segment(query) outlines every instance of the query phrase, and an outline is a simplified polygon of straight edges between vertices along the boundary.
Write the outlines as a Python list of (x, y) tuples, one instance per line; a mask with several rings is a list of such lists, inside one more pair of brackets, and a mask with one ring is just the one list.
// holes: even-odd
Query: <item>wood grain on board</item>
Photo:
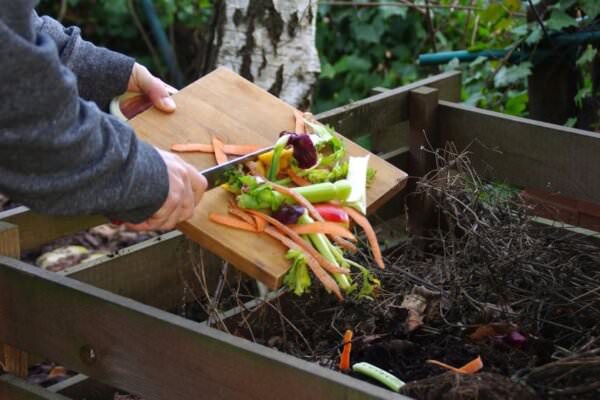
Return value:
[[(228, 69), (220, 67), (173, 95), (178, 110), (172, 114), (167, 114), (151, 109), (133, 118), (130, 123), (140, 137), (160, 148), (167, 150), (175, 143), (210, 143), (213, 135), (230, 144), (254, 144), (265, 146), (273, 144), (281, 131), (294, 129), (294, 108)], [(192, 219), (177, 228), (205, 248), (215, 253), (252, 277), (261, 281), (273, 289), (279, 287), (283, 277), (289, 266), (289, 261), (284, 258), (285, 248), (267, 235), (249, 233), (217, 225), (208, 220), (208, 212), (227, 213), (227, 203), (232, 196), (220, 188), (215, 188), (205, 194)], [(377, 170), (377, 175), (367, 193), (369, 211), (373, 211), (406, 186), (406, 173), (372, 154), (368, 165)], [(212, 154), (188, 154), (180, 156), (201, 170), (216, 164)], [(344, 138), (348, 154), (357, 156), (369, 154), (367, 150)]]

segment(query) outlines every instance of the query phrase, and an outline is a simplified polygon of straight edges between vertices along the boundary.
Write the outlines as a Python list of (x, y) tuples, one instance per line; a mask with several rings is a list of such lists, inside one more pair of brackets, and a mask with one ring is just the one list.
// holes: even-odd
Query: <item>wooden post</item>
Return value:
[[(26, 378), (28, 374), (28, 359), (27, 354), (11, 346), (0, 343), (0, 361), (8, 372), (22, 378)], [(20, 258), (20, 247), (18, 227), (0, 220), (0, 255), (16, 258)]]
[(415, 190), (418, 179), (422, 177), (435, 168), (435, 158), (432, 152), (441, 146), (438, 128), (438, 90), (430, 87), (421, 87), (410, 92), (409, 101), (409, 146), (410, 150), (409, 161), (409, 194), (408, 201), (409, 219), (408, 223), (411, 233), (416, 236), (422, 236), (434, 223), (432, 204), (423, 196), (418, 196), (411, 193)]

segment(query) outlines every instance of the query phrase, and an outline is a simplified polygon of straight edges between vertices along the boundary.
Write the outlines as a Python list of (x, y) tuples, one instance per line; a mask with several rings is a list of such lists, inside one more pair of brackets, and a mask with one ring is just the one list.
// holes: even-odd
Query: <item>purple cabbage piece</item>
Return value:
[(504, 342), (513, 347), (520, 348), (524, 346), (527, 341), (527, 338), (523, 335), (517, 331), (512, 331), (504, 337)]
[(284, 131), (280, 133), (280, 136), (289, 135), (288, 141), (288, 145), (293, 146), (293, 157), (297, 160), (299, 168), (305, 169), (313, 167), (318, 162), (318, 154), (313, 142), (308, 134), (298, 134)]
[(305, 210), (303, 206), (283, 204), (279, 209), (272, 214), (272, 217), (284, 224), (295, 224), (300, 217), (304, 214)]

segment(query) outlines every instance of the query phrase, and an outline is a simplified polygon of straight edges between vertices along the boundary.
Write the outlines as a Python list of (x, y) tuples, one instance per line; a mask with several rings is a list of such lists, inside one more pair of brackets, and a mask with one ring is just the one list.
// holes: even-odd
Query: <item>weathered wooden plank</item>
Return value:
[(237, 337), (232, 336), (71, 279), (52, 274), (10, 258), (0, 257), (0, 339), (17, 346), (43, 354), (70, 368), (110, 385), (141, 395), (146, 399), (196, 399), (201, 396), (212, 399), (278, 399), (292, 397), (296, 399), (406, 399), (385, 390)]
[(107, 256), (64, 270), (60, 274), (134, 300), (166, 310), (171, 310), (180, 305), (184, 301), (185, 285), (195, 287), (196, 278), (192, 274), (193, 263), (199, 263), (202, 258), (206, 267), (208, 284), (213, 285), (218, 278), (220, 261), (211, 253), (203, 250), (197, 245), (183, 236), (180, 231), (173, 231), (157, 237), (123, 249), (116, 254)]
[(20, 231), (20, 242), (22, 251), (30, 250), (47, 243), (55, 239), (87, 229), (108, 222), (103, 217), (97, 216), (63, 217), (50, 216), (36, 213), (33, 212), (26, 207), (21, 206), (6, 211), (0, 212), (0, 219), (18, 226)]
[(600, 175), (600, 163), (597, 158), (600, 153), (600, 134), (511, 116), (458, 104), (440, 101), (440, 128), (443, 139), (454, 142), (460, 150), (468, 148), (474, 165), (480, 174), (520, 186), (540, 189), (593, 202), (600, 202), (600, 185), (597, 180)]
[[(435, 168), (435, 158), (432, 151), (440, 147), (440, 142), (438, 122), (438, 90), (433, 88), (421, 87), (410, 92), (409, 103), (410, 124), (409, 143), (410, 152), (409, 161), (409, 175), (415, 178), (409, 184), (409, 192), (416, 188), (416, 178), (422, 177)], [(420, 236), (434, 225), (433, 213), (433, 205), (430, 200), (421, 195), (413, 195), (408, 198), (409, 224), (411, 231), (414, 235)]]
[(0, 376), (0, 399), (5, 400), (69, 400), (68, 398), (62, 395), (48, 391), (41, 387), (33, 385), (11, 375), (8, 374)]
[(385, 128), (408, 120), (409, 115), (408, 104), (409, 92), (419, 87), (426, 86), (438, 89), (440, 99), (451, 101), (460, 101), (460, 93), (461, 77), (459, 72), (447, 72), (384, 92), (317, 115), (316, 118), (323, 123), (332, 125), (338, 131), (348, 137), (352, 138), (364, 134), (378, 132)]
[[(12, 346), (0, 342), (0, 362), (6, 371), (23, 378), (27, 376), (28, 368), (28, 358), (27, 354)], [(9, 257), (18, 258), (20, 254), (19, 237), (19, 230), (17, 226), (1, 221), (0, 222), (0, 254)]]

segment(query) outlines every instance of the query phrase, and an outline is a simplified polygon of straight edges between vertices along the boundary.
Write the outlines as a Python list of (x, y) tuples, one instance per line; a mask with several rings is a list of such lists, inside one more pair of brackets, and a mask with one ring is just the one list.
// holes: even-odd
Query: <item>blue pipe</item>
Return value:
[(156, 41), (163, 59), (167, 65), (168, 70), (173, 81), (173, 85), (178, 89), (182, 88), (184, 84), (184, 78), (178, 65), (174, 51), (169, 42), (158, 17), (153, 2), (149, 0), (142, 0), (141, 2), (143, 10), (151, 29), (153, 35)]
[(462, 62), (470, 62), (475, 60), (479, 57), (484, 57), (492, 59), (501, 59), (507, 54), (507, 50), (488, 50), (473, 52), (465, 50), (459, 51), (448, 51), (444, 52), (421, 54), (417, 62), (421, 65), (431, 65), (444, 64), (449, 62), (455, 58)]
[[(553, 51), (558, 51), (562, 53), (568, 52), (578, 46), (590, 43), (600, 43), (600, 32), (596, 31), (590, 32), (579, 32), (571, 34), (557, 34), (550, 36), (548, 44), (535, 50), (533, 53), (534, 63), (542, 62), (553, 55)], [(470, 62), (475, 60), (479, 57), (484, 57), (490, 59), (500, 59), (504, 57), (508, 54), (509, 50), (505, 49), (491, 49), (493, 50), (473, 51), (463, 50), (421, 54), (418, 59), (419, 65), (432, 65), (445, 64), (456, 58), (461, 62)], [(518, 50), (513, 52), (508, 62), (517, 63), (522, 61), (528, 59), (531, 54), (526, 50), (520, 51)]]

